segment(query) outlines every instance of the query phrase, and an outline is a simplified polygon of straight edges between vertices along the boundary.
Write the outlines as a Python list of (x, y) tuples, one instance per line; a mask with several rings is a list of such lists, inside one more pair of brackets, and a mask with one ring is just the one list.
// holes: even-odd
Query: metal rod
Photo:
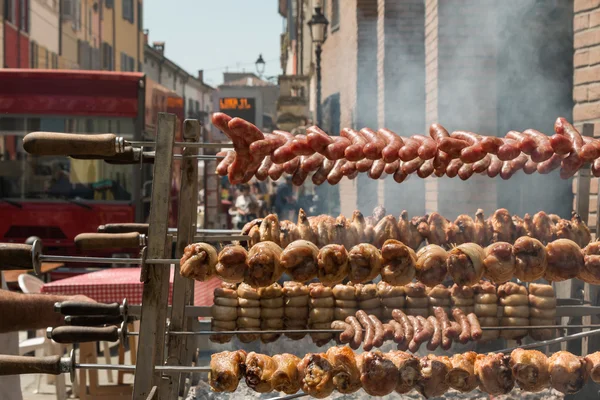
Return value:
[(596, 329), (589, 331), (576, 333), (574, 334), (552, 339), (528, 344), (521, 345), (513, 348), (505, 349), (497, 351), (499, 353), (507, 353), (511, 352), (516, 349), (520, 348), (524, 349), (541, 347), (558, 343), (575, 340), (586, 337), (600, 334), (600, 329)]
[[(102, 264), (106, 263), (119, 264), (129, 264), (142, 263), (143, 260), (139, 258), (118, 258), (96, 257), (72, 256), (65, 256), (44, 255), (40, 256), (40, 261), (61, 262), (86, 263), (91, 263)], [(178, 259), (146, 259), (145, 264), (160, 264), (167, 265), (176, 264), (181, 261)]]
[[(227, 229), (197, 229), (196, 232), (198, 234), (241, 234), (241, 230)], [(177, 232), (177, 228), (169, 228), (169, 232), (171, 233), (175, 233)]]
[(218, 160), (226, 158), (224, 156), (210, 155), (204, 155), (188, 156), (184, 156), (179, 154), (175, 154), (173, 159), (182, 159), (191, 158), (201, 160)]
[(280, 396), (266, 399), (269, 400), (287, 400), (294, 399), (302, 397), (308, 396), (308, 394), (303, 392), (302, 393), (298, 393), (290, 395)]
[[(75, 369), (102, 370), (127, 371), (135, 371), (136, 367), (135, 365), (105, 364), (75, 364)], [(154, 369), (163, 372), (210, 372), (210, 367), (208, 366), (194, 367), (196, 366), (156, 366)]]
[[(174, 145), (176, 147), (188, 147), (203, 148), (214, 149), (229, 148), (233, 148), (233, 143), (204, 143), (196, 142), (198, 143), (182, 142), (175, 142)], [(127, 140), (126, 144), (137, 147), (142, 146), (151, 148), (156, 146), (156, 142), (144, 141), (131, 141)]]

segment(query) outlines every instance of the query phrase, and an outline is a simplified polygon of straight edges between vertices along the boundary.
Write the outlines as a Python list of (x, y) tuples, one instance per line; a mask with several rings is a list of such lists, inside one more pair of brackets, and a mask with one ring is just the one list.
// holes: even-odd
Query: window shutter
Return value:
[(73, 13), (74, 9), (74, 0), (62, 0), (62, 15), (64, 19), (73, 19), (74, 15)]

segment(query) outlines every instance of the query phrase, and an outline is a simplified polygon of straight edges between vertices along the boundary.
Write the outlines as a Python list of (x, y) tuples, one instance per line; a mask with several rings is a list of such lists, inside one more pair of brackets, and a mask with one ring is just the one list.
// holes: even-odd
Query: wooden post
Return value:
[[(154, 368), (158, 359), (162, 360), (164, 345), (164, 334), (166, 327), (166, 312), (168, 304), (169, 280), (170, 267), (164, 265), (148, 264), (147, 269), (147, 280), (144, 284), (142, 303), (139, 340), (138, 347), (133, 396), (133, 400), (146, 400), (150, 394), (153, 386), (161, 384), (160, 379), (156, 379)], [(165, 245), (168, 231), (168, 221), (173, 159), (173, 151), (177, 119), (174, 114), (158, 113), (156, 145), (148, 237), (148, 258), (153, 259), (170, 258), (170, 253)]]
[[(182, 257), (185, 247), (194, 241), (194, 236), (196, 228), (198, 181), (198, 161), (195, 157), (198, 153), (198, 148), (189, 148), (185, 147), (182, 153), (183, 158), (181, 164), (181, 186), (179, 196), (178, 226), (176, 248), (176, 258)], [(181, 276), (179, 265), (176, 265), (174, 275), (172, 309), (170, 319), (170, 331), (182, 331), (186, 330), (185, 305), (189, 304), (193, 289), (194, 281)], [(168, 341), (168, 356), (166, 360), (167, 365), (174, 365), (179, 366), (184, 365), (184, 355), (182, 351), (186, 348), (186, 336), (169, 336)], [(184, 120), (183, 139), (187, 142), (197, 142), (200, 135), (200, 123), (196, 120)], [(170, 387), (168, 399), (176, 399), (179, 394), (180, 383), (179, 374), (175, 373), (170, 375)]]

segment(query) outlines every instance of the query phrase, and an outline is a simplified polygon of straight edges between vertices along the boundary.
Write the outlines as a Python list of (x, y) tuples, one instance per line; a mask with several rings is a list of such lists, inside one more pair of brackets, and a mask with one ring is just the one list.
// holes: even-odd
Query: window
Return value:
[(137, 9), (138, 27), (138, 31), (143, 31), (143, 9), (142, 4), (139, 0), (137, 3)]
[(339, 4), (339, 0), (332, 0), (331, 3), (332, 10), (331, 11), (331, 32), (334, 32), (338, 30), (340, 25), (340, 17), (339, 13), (340, 11)]
[(105, 4), (107, 8), (113, 8), (114, 4), (114, 0), (105, 0)]
[(28, 14), (29, 12), (28, 7), (27, 0), (20, 0), (19, 5), (20, 3), (20, 19), (19, 26), (21, 30), (27, 32), (29, 31), (29, 27)]
[(134, 72), (135, 70), (135, 61), (134, 59), (123, 52), (121, 52), (121, 66), (120, 70), (123, 71), (130, 72)]
[(39, 48), (37, 43), (33, 41), (30, 44), (30, 67), (33, 68), (39, 68), (39, 61), (38, 57), (39, 53)]
[(88, 13), (87, 25), (88, 29), (88, 34), (91, 38), (92, 34), (92, 8), (89, 8)]
[(53, 52), (51, 56), (52, 62), (52, 68), (54, 69), (58, 69), (58, 55), (54, 53)]
[(15, 17), (15, 3), (14, 5), (15, 0), (5, 0), (4, 7), (4, 12), (5, 20), (9, 22), (14, 23), (16, 18)]
[(102, 43), (102, 56), (101, 54), (102, 62), (102, 69), (111, 71), (114, 70), (114, 55), (112, 46), (107, 43)]
[(45, 67), (46, 69), (50, 69), (50, 51), (46, 50), (45, 57)]
[(122, 8), (123, 18), (131, 23), (135, 22), (134, 21), (134, 17), (133, 0), (122, 0)]
[(200, 111), (199, 102), (200, 101), (195, 101), (195, 110), (197, 114)]
[(190, 116), (191, 117), (194, 111), (194, 100), (190, 98), (188, 100), (188, 116)]

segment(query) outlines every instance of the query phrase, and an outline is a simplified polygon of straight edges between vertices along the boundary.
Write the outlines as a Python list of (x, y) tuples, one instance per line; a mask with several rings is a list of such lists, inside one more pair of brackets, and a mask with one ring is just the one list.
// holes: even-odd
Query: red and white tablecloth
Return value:
[[(44, 284), (41, 289), (42, 293), (70, 295), (84, 295), (102, 303), (122, 302), (125, 297), (129, 304), (142, 304), (143, 285), (140, 281), (140, 268), (112, 268), (60, 280)], [(222, 283), (219, 279), (215, 278), (205, 282), (195, 282), (194, 291), (194, 304), (198, 306), (209, 306), (213, 304), (213, 290)], [(169, 304), (171, 304), (173, 285), (173, 274), (171, 273), (169, 293)]]

